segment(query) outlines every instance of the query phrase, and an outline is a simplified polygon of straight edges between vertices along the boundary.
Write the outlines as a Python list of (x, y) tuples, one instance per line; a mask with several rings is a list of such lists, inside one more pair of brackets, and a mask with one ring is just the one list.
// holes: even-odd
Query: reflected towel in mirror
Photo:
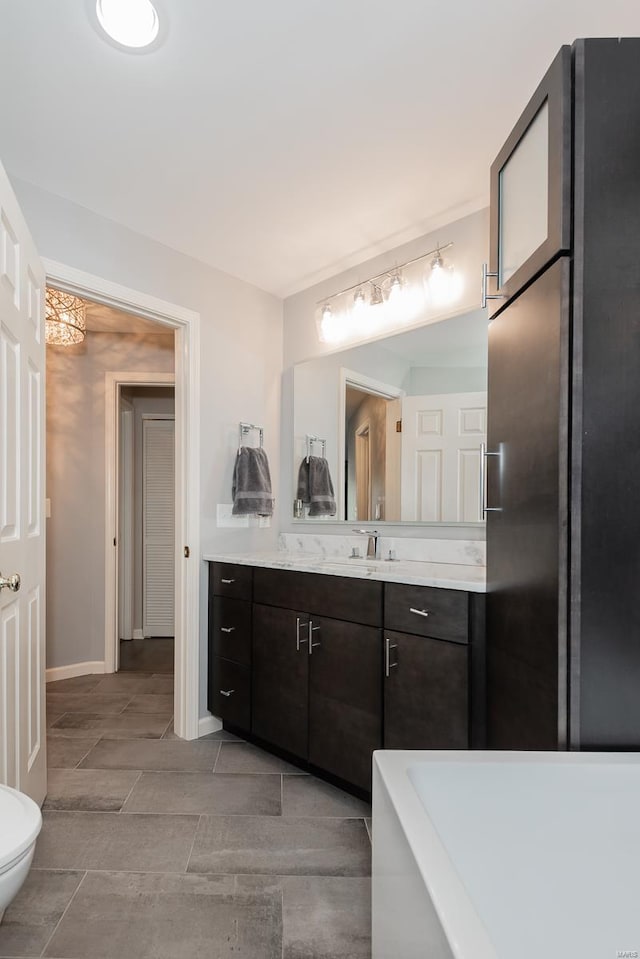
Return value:
[(324, 457), (311, 456), (304, 458), (299, 468), (297, 498), (302, 500), (304, 504), (309, 506), (308, 516), (334, 516), (336, 512), (336, 503), (334, 489), (330, 473), (328, 461)]

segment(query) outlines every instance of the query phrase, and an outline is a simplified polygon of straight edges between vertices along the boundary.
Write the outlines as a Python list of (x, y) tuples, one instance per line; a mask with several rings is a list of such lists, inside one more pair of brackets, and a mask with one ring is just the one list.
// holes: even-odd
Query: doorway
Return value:
[(172, 673), (174, 669), (175, 584), (175, 389), (171, 386), (123, 385), (120, 391), (118, 451), (118, 625), (116, 659), (118, 670), (140, 670), (150, 673)]
[[(193, 739), (212, 730), (199, 723), (199, 691), (198, 687), (200, 599), (199, 540), (199, 314), (156, 298), (52, 261), (44, 260), (48, 285), (73, 293), (84, 299), (159, 324), (175, 335), (175, 584), (175, 733), (182, 738)], [(105, 374), (105, 390), (107, 397), (105, 431), (105, 458), (109, 460), (105, 501), (104, 552), (105, 585), (104, 596), (104, 672), (113, 672), (116, 667), (115, 637), (118, 631), (118, 571), (117, 452), (113, 452), (117, 428), (118, 407), (116, 400), (123, 377), (120, 373)]]

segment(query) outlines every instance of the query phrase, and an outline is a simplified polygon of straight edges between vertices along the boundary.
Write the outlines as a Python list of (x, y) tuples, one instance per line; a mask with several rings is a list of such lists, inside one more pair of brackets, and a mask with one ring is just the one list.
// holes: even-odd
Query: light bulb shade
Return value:
[(73, 345), (82, 342), (86, 334), (86, 308), (85, 303), (75, 295), (47, 287), (46, 292), (45, 323), (45, 340), (47, 344), (65, 346)]
[(120, 45), (134, 49), (141, 49), (151, 44), (157, 38), (159, 30), (159, 21), (157, 12), (150, 0), (97, 0), (96, 7), (96, 14), (101, 27), (110, 38)]
[(436, 307), (444, 307), (453, 303), (459, 298), (462, 292), (462, 281), (460, 276), (451, 265), (445, 265), (442, 257), (438, 252), (431, 262), (425, 280), (425, 291), (429, 305)]

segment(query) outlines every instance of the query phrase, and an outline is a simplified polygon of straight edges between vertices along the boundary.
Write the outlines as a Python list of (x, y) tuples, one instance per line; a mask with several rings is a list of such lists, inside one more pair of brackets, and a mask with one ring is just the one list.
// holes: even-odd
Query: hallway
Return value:
[(192, 743), (176, 739), (172, 731), (173, 674), (130, 669), (106, 676), (86, 676), (49, 684), (47, 689), (49, 790), (44, 809), (44, 825), (28, 882), (6, 914), (0, 929), (0, 959), (47, 956), (57, 959), (304, 959), (366, 959), (370, 954), (370, 849), (367, 805), (222, 730)]

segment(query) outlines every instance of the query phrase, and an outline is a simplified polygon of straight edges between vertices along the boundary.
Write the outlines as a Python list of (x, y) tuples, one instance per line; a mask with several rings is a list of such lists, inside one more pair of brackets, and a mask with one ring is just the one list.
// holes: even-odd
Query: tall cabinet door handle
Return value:
[(309, 623), (308, 644), (308, 652), (311, 656), (313, 649), (320, 646), (322, 644), (319, 642), (313, 642), (313, 633), (319, 631), (322, 627), (319, 625), (313, 625), (312, 619)]
[(489, 300), (496, 300), (505, 299), (504, 294), (488, 294), (488, 279), (493, 278), (498, 279), (498, 272), (490, 272), (488, 269), (487, 263), (483, 263), (482, 266), (481, 289), (481, 308), (486, 309)]
[(298, 652), (300, 651), (301, 643), (305, 643), (309, 641), (309, 638), (306, 636), (301, 636), (300, 632), (301, 628), (305, 628), (311, 625), (309, 622), (302, 623), (300, 617), (296, 617), (296, 649)]
[(497, 511), (501, 511), (500, 507), (489, 507), (487, 504), (487, 457), (500, 457), (500, 452), (492, 451), (487, 451), (486, 444), (482, 443), (480, 446), (480, 498), (481, 518), (485, 521), (487, 512)]
[(385, 675), (388, 679), (390, 675), (390, 670), (397, 667), (399, 663), (395, 662), (391, 663), (391, 649), (397, 649), (397, 644), (393, 644), (389, 638), (385, 638)]

